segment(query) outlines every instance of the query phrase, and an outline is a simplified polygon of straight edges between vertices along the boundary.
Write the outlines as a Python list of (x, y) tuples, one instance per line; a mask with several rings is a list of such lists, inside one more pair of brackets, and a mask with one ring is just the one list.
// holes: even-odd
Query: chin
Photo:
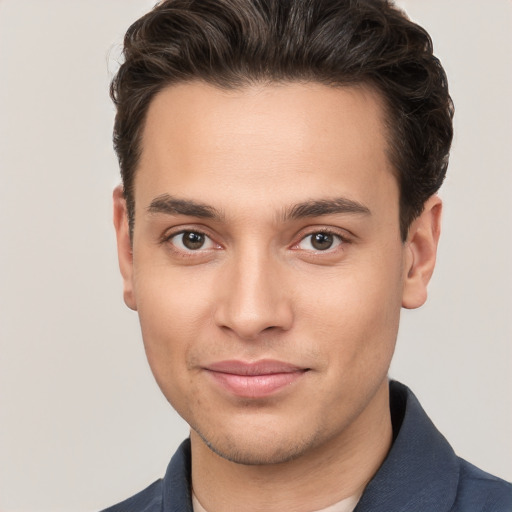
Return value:
[(308, 441), (293, 439), (286, 437), (276, 436), (274, 432), (269, 435), (250, 435), (253, 433), (247, 430), (245, 436), (239, 436), (227, 435), (222, 439), (208, 436), (199, 430), (194, 428), (194, 430), (201, 439), (212, 452), (226, 460), (239, 464), (246, 465), (261, 465), (282, 464), (298, 458), (306, 452), (310, 446), (316, 444), (314, 437)]

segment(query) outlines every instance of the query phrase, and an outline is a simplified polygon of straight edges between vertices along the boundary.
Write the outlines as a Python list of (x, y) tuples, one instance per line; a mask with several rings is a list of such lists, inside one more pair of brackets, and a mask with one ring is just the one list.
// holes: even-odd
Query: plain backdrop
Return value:
[[(106, 91), (118, 61), (122, 36), (129, 24), (153, 6), (150, 0), (0, 0), (0, 511), (95, 511), (133, 494), (163, 474), (170, 457), (188, 430), (158, 391), (145, 359), (136, 315), (123, 305), (111, 221), (111, 190), (119, 181), (117, 163), (110, 143), (114, 112)], [(391, 376), (408, 384), (417, 394), (426, 410), (460, 455), (487, 470), (512, 481), (512, 268), (512, 66), (512, 1), (404, 0), (399, 4), (432, 34), (436, 51), (447, 71), (456, 108), (455, 137), (448, 177), (441, 194), (445, 202), (444, 225), (437, 266), (427, 305), (418, 311), (405, 311)]]

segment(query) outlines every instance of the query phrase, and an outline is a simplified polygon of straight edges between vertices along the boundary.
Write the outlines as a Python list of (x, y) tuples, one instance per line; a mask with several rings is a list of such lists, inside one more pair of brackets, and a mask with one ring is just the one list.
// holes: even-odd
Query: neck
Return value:
[(392, 440), (392, 430), (390, 414), (388, 385), (386, 381), (363, 412), (346, 428), (340, 434), (297, 458), (286, 463), (266, 465), (243, 465), (226, 460), (213, 452), (193, 430), (191, 434), (192, 460), (192, 484), (197, 498), (208, 512), (224, 512), (230, 510), (243, 510), (249, 512), (268, 512), (287, 510), (298, 512), (309, 512), (322, 509), (351, 496), (360, 494), (381, 465), (389, 450)]

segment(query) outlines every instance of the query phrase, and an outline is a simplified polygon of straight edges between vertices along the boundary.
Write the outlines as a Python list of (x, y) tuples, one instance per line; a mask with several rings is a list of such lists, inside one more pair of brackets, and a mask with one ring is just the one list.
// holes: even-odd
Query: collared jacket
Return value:
[[(394, 437), (393, 445), (382, 465), (367, 486), (354, 512), (512, 512), (512, 485), (479, 469), (457, 456), (447, 441), (431, 422), (413, 393), (405, 386), (393, 380), (390, 384), (390, 398)], [(125, 501), (107, 509), (102, 512), (192, 512), (191, 491), (191, 465), (190, 440), (185, 440), (170, 461), (164, 478), (157, 481), (139, 493)]]

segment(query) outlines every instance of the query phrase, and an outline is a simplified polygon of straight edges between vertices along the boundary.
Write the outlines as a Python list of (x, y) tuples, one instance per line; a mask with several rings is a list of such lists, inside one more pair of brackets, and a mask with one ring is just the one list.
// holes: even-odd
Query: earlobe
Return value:
[(123, 281), (123, 290), (124, 300), (127, 306), (133, 310), (137, 310), (133, 282), (133, 256), (128, 219), (128, 215), (122, 185), (118, 185), (113, 192), (113, 217), (116, 234), (119, 265)]
[(428, 199), (420, 216), (415, 219), (410, 227), (405, 249), (404, 285), (402, 299), (402, 306), (408, 309), (418, 308), (424, 304), (427, 298), (427, 287), (434, 270), (441, 225), (442, 200), (435, 194)]

